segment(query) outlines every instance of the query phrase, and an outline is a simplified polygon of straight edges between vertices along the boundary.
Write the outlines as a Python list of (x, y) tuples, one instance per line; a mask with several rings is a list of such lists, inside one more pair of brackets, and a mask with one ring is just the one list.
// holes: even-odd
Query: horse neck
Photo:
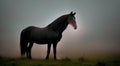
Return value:
[(47, 26), (47, 28), (52, 29), (54, 31), (61, 33), (65, 30), (68, 24), (67, 21), (67, 15), (63, 15), (65, 16), (62, 16), (57, 19), (52, 23)]
[(60, 33), (61, 35), (62, 33), (66, 28), (68, 24), (66, 20), (65, 22), (61, 22), (64, 24), (60, 24), (60, 25), (56, 31)]

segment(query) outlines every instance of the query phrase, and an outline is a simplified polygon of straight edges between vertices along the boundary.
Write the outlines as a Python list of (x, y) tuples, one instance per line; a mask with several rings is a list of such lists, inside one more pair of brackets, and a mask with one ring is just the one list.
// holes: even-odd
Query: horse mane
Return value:
[(58, 31), (63, 32), (67, 25), (65, 24), (69, 24), (65, 21), (67, 21), (68, 15), (68, 14), (64, 15), (63, 15), (58, 18), (48, 25), (47, 28), (51, 29), (55, 31)]

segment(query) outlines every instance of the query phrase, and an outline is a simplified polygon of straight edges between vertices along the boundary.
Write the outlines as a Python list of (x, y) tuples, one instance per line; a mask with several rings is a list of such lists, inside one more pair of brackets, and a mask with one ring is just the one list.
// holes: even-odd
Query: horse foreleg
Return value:
[(56, 61), (56, 51), (57, 43), (54, 43), (53, 46), (54, 58)]
[(46, 59), (49, 59), (50, 50), (51, 46), (51, 44), (48, 44), (47, 46), (48, 50), (47, 48), (47, 54)]

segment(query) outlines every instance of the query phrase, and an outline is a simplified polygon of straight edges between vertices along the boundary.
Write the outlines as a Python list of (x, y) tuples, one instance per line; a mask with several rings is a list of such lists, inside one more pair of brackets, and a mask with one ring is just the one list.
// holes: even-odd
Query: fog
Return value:
[[(71, 11), (76, 12), (76, 15), (75, 15), (78, 28), (77, 30), (74, 30), (72, 26), (69, 25), (65, 31), (63, 32), (63, 36), (61, 40), (58, 44), (57, 49), (57, 54), (58, 58), (62, 58), (66, 57), (73, 58), (78, 58), (82, 56), (88, 57), (99, 56), (113, 56), (120, 55), (120, 7), (120, 0), (0, 0), (0, 56), (9, 57), (20, 57), (20, 48), (19, 44), (20, 40), (20, 32), (25, 28), (32, 25), (32, 26), (43, 27), (47, 26), (49, 24), (57, 18), (61, 16), (62, 15), (70, 13)], [(32, 49), (32, 57), (35, 58), (45, 58), (47, 49), (46, 45), (42, 45), (34, 44), (34, 45)], [(51, 51), (51, 55), (52, 57), (52, 53)], [(51, 50), (52, 52), (52, 47)]]

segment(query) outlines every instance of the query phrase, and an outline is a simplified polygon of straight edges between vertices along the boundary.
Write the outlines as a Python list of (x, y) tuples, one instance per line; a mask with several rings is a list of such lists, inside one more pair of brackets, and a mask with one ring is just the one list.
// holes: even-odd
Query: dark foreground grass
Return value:
[(0, 58), (0, 66), (120, 66), (120, 58), (111, 58), (97, 59), (87, 59), (81, 58), (83, 59), (79, 58), (81, 59), (72, 60), (68, 58), (63, 59), (59, 60), (52, 60), (54, 59), (46, 60), (35, 59), (29, 60), (31, 59), (17, 58), (18, 59), (10, 58)]

